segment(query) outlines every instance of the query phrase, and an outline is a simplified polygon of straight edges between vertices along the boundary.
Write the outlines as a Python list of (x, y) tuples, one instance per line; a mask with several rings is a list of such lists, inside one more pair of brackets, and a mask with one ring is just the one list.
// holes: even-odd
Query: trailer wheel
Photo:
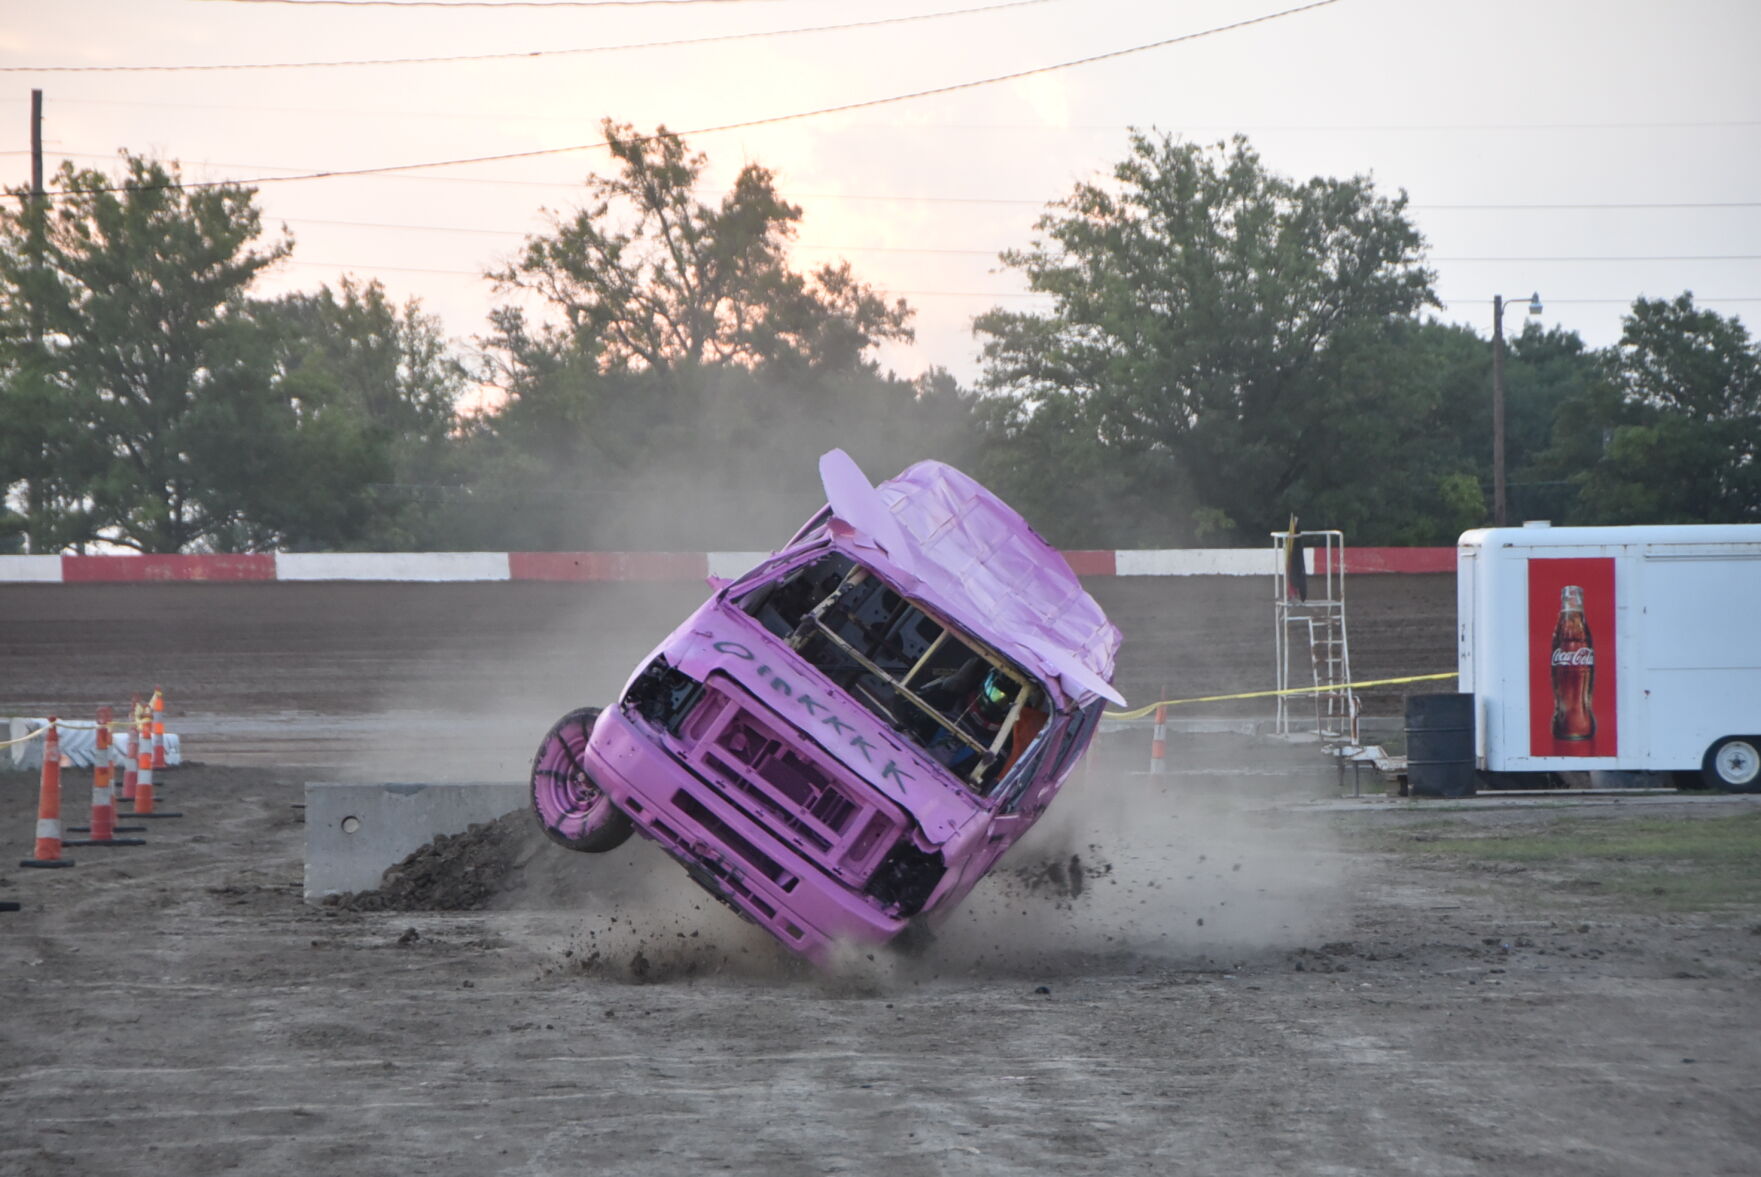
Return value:
[(532, 806), (544, 831), (551, 840), (571, 850), (594, 853), (612, 850), (627, 840), (633, 831), (633, 823), (590, 778), (581, 759), (599, 709), (585, 708), (567, 714), (552, 727), (534, 757), (531, 779)]
[(1707, 752), (1703, 762), (1702, 777), (1708, 787), (1727, 791), (1748, 793), (1761, 791), (1761, 737), (1742, 736), (1719, 739)]

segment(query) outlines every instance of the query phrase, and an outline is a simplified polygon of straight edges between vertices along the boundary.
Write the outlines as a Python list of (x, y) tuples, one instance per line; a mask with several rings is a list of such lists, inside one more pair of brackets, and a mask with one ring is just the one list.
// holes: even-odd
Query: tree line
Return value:
[[(912, 337), (913, 308), (864, 282), (845, 261), (800, 272), (788, 255), (802, 212), (755, 163), (713, 204), (698, 197), (706, 160), (663, 129), (649, 136), (607, 120), (612, 167), (585, 180), (579, 203), (487, 276), (499, 298), (480, 339), (460, 345), (415, 301), (395, 305), (378, 283), (352, 280), (269, 299), (252, 294), (257, 277), (293, 252), (290, 238), (266, 232), (251, 188), (182, 185), (177, 164), (125, 153), (120, 177), (63, 164), (52, 200), (11, 189), (0, 216), (0, 551), (749, 549), (774, 547), (818, 501), (816, 455), (841, 445), (878, 479), (926, 456), (963, 466), (1019, 507), (1053, 543), (1072, 548), (1258, 544), (1293, 513), (1363, 544), (1443, 544), (1490, 519), (1491, 348), (1474, 330), (1437, 321), (1433, 275), (1402, 195), (1383, 195), (1366, 177), (1293, 179), (1272, 172), (1245, 139), (1203, 146), (1138, 131), (1107, 183), (1080, 184), (1045, 208), (1031, 241), (1001, 257), (1048, 301), (1040, 312), (989, 311), (974, 320), (983, 373), (970, 389), (939, 367), (912, 381), (880, 368), (877, 348)], [(1616, 345), (1592, 350), (1573, 332), (1530, 324), (1510, 340), (1505, 372), (1511, 514), (1570, 523), (1761, 521), (1761, 350), (1740, 323), (1683, 295), (1633, 301)]]

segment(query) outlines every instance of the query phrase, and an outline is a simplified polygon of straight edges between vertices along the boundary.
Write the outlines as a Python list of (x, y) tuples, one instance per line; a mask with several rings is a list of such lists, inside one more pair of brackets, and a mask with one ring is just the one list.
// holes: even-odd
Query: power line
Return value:
[[(407, 181), (540, 188), (551, 188), (573, 190), (581, 187), (580, 181), (551, 181), (482, 177), (414, 174), (395, 172), (382, 176), (387, 179)], [(243, 168), (260, 171), (296, 173), (282, 178), (293, 180), (305, 178), (308, 167), (211, 160), (201, 160), (201, 165), (207, 167)], [(89, 152), (59, 151), (54, 154), (66, 159), (115, 160), (117, 152)], [(211, 187), (234, 183), (262, 183), (268, 180), (197, 182), (171, 186), (184, 188)], [(0, 155), (29, 155), (28, 151), (0, 152)], [(121, 188), (106, 188), (98, 191), (121, 191)], [(74, 195), (63, 191), (52, 195)]]
[[(803, 200), (863, 200), (880, 202), (961, 204), (1040, 207), (1048, 203), (1046, 199), (941, 196), (902, 194), (794, 193), (788, 198)], [(371, 177), (406, 181), (575, 190), (582, 186), (580, 181), (553, 181), (487, 177), (413, 174), (406, 172), (382, 172), (368, 169), (363, 173), (317, 173), (321, 176), (335, 175), (345, 178), (361, 174)], [(180, 187), (188, 188), (307, 179), (307, 169), (299, 167), (230, 161), (203, 160), (203, 166), (246, 168), (259, 171), (283, 171), (297, 174), (249, 181), (219, 181), (187, 183)], [(69, 159), (114, 160), (116, 152), (85, 152), (59, 151), (57, 156)], [(0, 156), (26, 156), (29, 151), (3, 151)], [(559, 151), (587, 150), (603, 143), (579, 148), (553, 149)], [(677, 132), (681, 136), (700, 132)], [(98, 191), (121, 191), (117, 187)], [(408, 165), (414, 168), (431, 165)], [(65, 192), (50, 195), (73, 195)]]
[(462, 276), (480, 279), (484, 277), (481, 270), (392, 266), (308, 260), (290, 260), (284, 264), (295, 267), (371, 273), (403, 273), (433, 275)]
[[(1571, 263), (1761, 261), (1761, 254), (1703, 255), (1640, 255), (1430, 256), (1424, 261), (1439, 263)], [(502, 237), (527, 236), (528, 230), (482, 228), (475, 226), (429, 225), (290, 217), (281, 219), (290, 224), (414, 232), (448, 233)], [(793, 242), (791, 248), (819, 252), (846, 253), (876, 253), (997, 258), (998, 254), (1014, 246), (999, 246), (994, 249), (977, 249)]]
[[(481, 271), (471, 270), (365, 265), (323, 261), (290, 260), (287, 264), (294, 267), (381, 273), (404, 273), (482, 278)], [(921, 298), (1000, 299), (1046, 299), (1054, 297), (1052, 293), (1037, 291), (968, 291), (950, 290), (890, 289), (884, 292), (889, 296)], [(1635, 300), (1630, 298), (1550, 298), (1546, 300), (1549, 304), (1570, 305), (1629, 305)], [(1695, 294), (1695, 304), (1761, 303), (1761, 296), (1719, 296), (1703, 297)], [(1485, 298), (1455, 299), (1438, 297), (1443, 306), (1488, 302)]]
[(204, 0), (211, 3), (274, 4), (291, 7), (400, 8), (482, 8), (499, 9), (522, 8), (556, 8), (683, 7), (688, 5), (748, 3), (761, 0)]
[[(1314, 0), (1302, 5), (1182, 35), (1086, 57), (1000, 75), (874, 99), (863, 100), (805, 111), (638, 138), (637, 142), (711, 134), (777, 124), (959, 92), (1102, 62), (1242, 29), (1335, 4), (1340, 0)], [(608, 141), (594, 143), (422, 163), (321, 171), (298, 175), (239, 180), (168, 184), (163, 187), (195, 189), (399, 173), (423, 169), (460, 166), (550, 156), (604, 148)], [(83, 190), (80, 194), (128, 191), (129, 185)], [(367, 0), (299, 0), (303, 2), (363, 2)], [(52, 198), (64, 197), (73, 193), (58, 191), (46, 194)], [(285, 0), (245, 0), (249, 2), (281, 2)]]
[[(1382, 124), (1378, 123), (1155, 124), (1113, 123), (1058, 124), (999, 122), (913, 122), (913, 132), (936, 131), (986, 133), (1021, 131), (1044, 135), (1059, 134), (1118, 133), (1141, 129), (1189, 135), (1209, 134), (1410, 132), (1430, 134), (1448, 132), (1597, 130), (1744, 130), (1761, 127), (1761, 120), (1672, 120), (1635, 122)], [(297, 106), (186, 102), (77, 97), (57, 99), (57, 106), (79, 106), (313, 114), (328, 116), (421, 118), (492, 121), (517, 115), (524, 122), (579, 123), (579, 117), (518, 111), (379, 109), (356, 106)], [(0, 72), (138, 70), (178, 70), (269, 69), (483, 60), (501, 57), (518, 59), (555, 54), (575, 54), (692, 45), (721, 38), (694, 39), (565, 50), (524, 51), (475, 57), (445, 57), (253, 65), (0, 67)], [(1012, 0), (1008, 3), (875, 21), (740, 34), (735, 36), (758, 37), (864, 28), (880, 24), (976, 14), (1019, 5), (1058, 2), (1062, 0)], [(896, 129), (896, 123), (846, 123), (850, 129)], [(25, 105), (26, 99), (0, 99), (0, 105)]]
[[(284, 264), (294, 267), (322, 269), (363, 273), (401, 273), (481, 278), (485, 277), (480, 270), (377, 265), (314, 260), (290, 260)], [(934, 290), (888, 290), (883, 292), (889, 296), (912, 297), (989, 298), (1051, 298), (1052, 294), (1035, 291), (956, 291)]]
[[(1761, 201), (1727, 202), (1631, 202), (1503, 204), (1497, 203), (1407, 204), (1409, 210), (1510, 211), (1535, 211), (1609, 209), (1632, 210), (1659, 209), (1665, 210), (1680, 209), (1750, 208), (1761, 207)], [(992, 197), (951, 197), (905, 194), (793, 193), (791, 199), (859, 200), (993, 205), (1028, 205), (1043, 206), (1050, 201)]]
[(989, 299), (1014, 298), (1050, 298), (1054, 296), (1049, 293), (1037, 291), (1010, 291), (1004, 292), (984, 291), (888, 290), (886, 294), (910, 297), (984, 298)]
[[(1344, 130), (1353, 131), (1409, 131), (1422, 132), (1451, 131), (1614, 130), (1725, 128), (1748, 128), (1761, 126), (1761, 120), (1661, 120), (1657, 121), (1589, 122), (1450, 123), (1428, 124), (1402, 123), (1362, 124), (1265, 124), (1232, 126), (1225, 124), (1191, 124), (1183, 128), (1189, 130), (1221, 130), (1306, 132)], [(1104, 126), (1097, 125), (1084, 129), (1108, 129)]]
[(279, 219), (291, 224), (299, 224), (363, 228), (383, 230), (441, 232), (504, 237), (524, 235), (524, 230), (489, 229), (477, 227), (397, 224), (391, 223), (290, 217)]
[[(1629, 305), (1635, 300), (1631, 298), (1559, 298), (1549, 297), (1544, 300), (1546, 304), (1579, 305)], [(1705, 297), (1694, 294), (1694, 304), (1725, 303), (1742, 303), (1761, 302), (1761, 296), (1727, 296)], [(1488, 303), (1491, 299), (1484, 297), (1453, 299), (1439, 296), (1439, 302), (1446, 306), (1465, 304)]]
[(871, 28), (989, 12), (1055, 2), (1060, 0), (1010, 0), (979, 7), (892, 17), (841, 24), (833, 24), (579, 48), (424, 57), (268, 63), (151, 65), (41, 66), (0, 67), (0, 72), (102, 73), (107, 72), (196, 72), (392, 66), (573, 56), (700, 45), (763, 38)]
[[(301, 174), (247, 181), (217, 181), (183, 184), (184, 188), (299, 180), (317, 177), (368, 175), (410, 181), (574, 190), (582, 186), (579, 182), (412, 174), (369, 169), (353, 172), (306, 174), (302, 169), (285, 165), (204, 160), (210, 166), (247, 168), (266, 171), (283, 170)], [(1529, 211), (1738, 209), (1761, 208), (1761, 201), (1661, 202), (1534, 202), (1522, 204), (1457, 202), (1451, 203), (1409, 203), (1405, 208), (1415, 211)], [(858, 201), (1045, 208), (1054, 198), (1041, 199), (980, 196), (947, 196), (905, 193), (793, 192), (786, 194), (791, 201)], [(115, 152), (57, 152), (61, 158), (106, 160), (115, 159)], [(0, 151), (0, 157), (29, 155), (27, 150)], [(603, 143), (576, 148), (549, 149), (552, 153), (590, 149)], [(704, 132), (677, 132), (682, 136)], [(406, 165), (411, 168), (442, 165)], [(71, 193), (60, 192), (49, 195), (65, 196)], [(111, 188), (97, 191), (119, 191), (123, 189)]]
[[(1533, 211), (1739, 209), (1761, 207), (1761, 201), (1675, 202), (1572, 202), (1515, 204), (1458, 202), (1437, 204), (1409, 203), (1407, 209), (1417, 211)], [(902, 193), (789, 192), (789, 200), (854, 201), (1033, 207), (1045, 207), (1051, 199), (949, 196)], [(578, 189), (579, 181), (552, 181), (391, 173), (384, 178), (414, 181), (538, 188)], [(205, 160), (211, 166), (250, 168), (256, 170), (302, 172), (299, 168), (281, 165)], [(60, 157), (106, 160), (115, 158), (115, 153), (77, 152), (62, 151)], [(187, 188), (268, 181), (215, 181), (182, 185)], [(0, 151), (0, 156), (26, 156), (28, 151)], [(307, 178), (304, 174), (270, 178), (294, 180)], [(350, 177), (358, 173), (339, 173)]]
[(1728, 202), (1603, 202), (1507, 204), (1503, 203), (1409, 204), (1407, 208), (1431, 211), (1566, 211), (1620, 209), (1701, 209), (1761, 207), (1761, 201), (1732, 201)]
[(1654, 255), (1498, 256), (1473, 257), (1461, 256), (1441, 256), (1426, 258), (1432, 262), (1459, 263), (1519, 263), (1534, 262), (1545, 263), (1606, 262), (1615, 263), (1640, 262), (1761, 261), (1761, 254), (1742, 255)]
[[(528, 230), (494, 229), (471, 226), (420, 225), (313, 218), (289, 217), (280, 219), (290, 224), (373, 229), (380, 230), (453, 233), (484, 236), (511, 237), (528, 235)], [(1004, 246), (995, 250), (859, 245), (828, 245), (793, 241), (792, 248), (829, 252), (855, 252), (952, 255), (994, 257)]]

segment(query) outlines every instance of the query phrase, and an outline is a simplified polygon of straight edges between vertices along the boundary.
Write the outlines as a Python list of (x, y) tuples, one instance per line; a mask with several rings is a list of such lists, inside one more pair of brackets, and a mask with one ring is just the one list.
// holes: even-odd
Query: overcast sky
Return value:
[[(969, 382), (979, 371), (969, 319), (991, 305), (1036, 306), (996, 253), (1027, 244), (1044, 206), (1124, 157), (1133, 125), (1204, 142), (1243, 132), (1277, 171), (1299, 178), (1370, 173), (1383, 191), (1405, 190), (1429, 247), (1446, 318), (1490, 334), (1493, 296), (1543, 296), (1543, 322), (1577, 329), (1592, 346), (1613, 342), (1631, 299), (1681, 294), (1755, 325), (1761, 308), (1761, 4), (1751, 0), (1339, 0), (1258, 23), (1064, 69), (1044, 68), (1200, 33), (1297, 7), (1302, 0), (891, 0), (654, 0), (648, 3), (319, 3), (295, 0), (0, 0), (0, 181), (28, 182), (30, 90), (44, 90), (47, 158), (110, 169), (120, 148), (182, 162), (186, 178), (243, 180), (543, 151), (597, 142), (601, 117), (683, 131), (782, 118), (1044, 69), (1026, 78), (689, 138), (721, 189), (747, 161), (773, 168), (783, 194), (804, 207), (796, 264), (848, 258), (860, 276), (917, 307), (918, 344), (888, 349), (883, 360), (907, 377), (939, 363)], [(572, 208), (583, 174), (607, 168), (603, 150), (577, 150), (481, 164), (260, 185), (265, 222), (291, 231), (297, 251), (264, 290), (313, 289), (346, 273), (380, 280), (397, 300), (415, 297), (461, 339), (482, 333), (494, 294), (482, 276), (545, 224), (541, 210)], [(491, 55), (505, 58), (303, 68), (94, 72), (88, 67), (258, 65)], [(779, 32), (923, 16), (844, 30)], [(722, 37), (704, 44), (630, 45)]]

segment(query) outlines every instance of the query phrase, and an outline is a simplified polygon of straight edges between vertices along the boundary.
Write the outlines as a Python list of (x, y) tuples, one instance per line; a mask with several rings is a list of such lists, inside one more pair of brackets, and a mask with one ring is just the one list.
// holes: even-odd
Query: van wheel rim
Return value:
[(604, 825), (616, 810), (586, 771), (581, 759), (591, 731), (591, 721), (569, 718), (549, 734), (535, 758), (532, 779), (534, 805), (543, 824), (565, 838), (573, 840), (582, 838)]

